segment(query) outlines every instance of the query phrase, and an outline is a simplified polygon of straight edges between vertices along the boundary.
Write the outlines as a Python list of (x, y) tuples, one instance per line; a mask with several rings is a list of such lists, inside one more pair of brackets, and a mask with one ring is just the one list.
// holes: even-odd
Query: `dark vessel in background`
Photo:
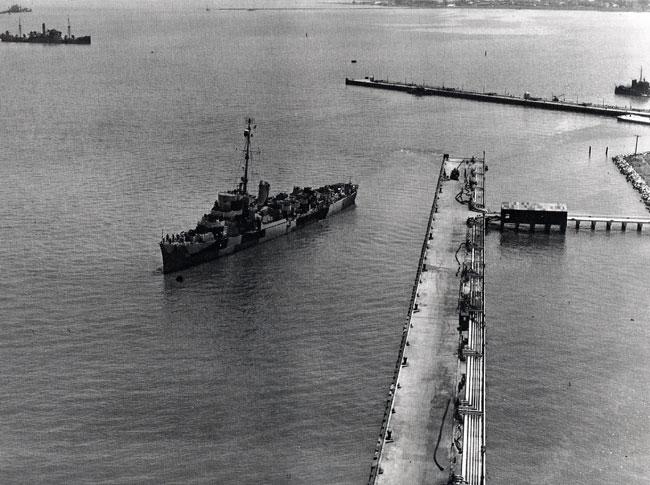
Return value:
[(306, 187), (294, 187), (292, 192), (269, 195), (269, 182), (260, 181), (257, 195), (248, 194), (248, 169), (251, 156), (252, 120), (248, 118), (247, 127), (244, 132), (245, 142), (244, 152), (245, 158), (244, 174), (235, 190), (220, 192), (210, 212), (203, 215), (195, 228), (179, 234), (165, 235), (160, 242), (164, 274), (177, 271), (225, 256), (249, 247), (287, 234), (305, 225), (325, 218), (355, 204), (358, 185), (350, 183), (337, 183), (316, 188)]
[(32, 11), (30, 8), (21, 7), (20, 5), (16, 4), (14, 4), (8, 9), (4, 11), (0, 12), (0, 14), (24, 13), (28, 13)]
[(76, 37), (71, 34), (71, 29), (69, 19), (68, 20), (68, 33), (64, 37), (61, 32), (55, 29), (46, 30), (45, 23), (42, 24), (42, 32), (31, 31), (27, 34), (22, 34), (22, 26), (19, 19), (19, 32), (17, 36), (7, 32), (0, 34), (0, 40), (3, 42), (26, 43), (55, 44), (74, 44), (87, 45), (91, 44), (91, 36), (86, 36)]
[(615, 94), (620, 95), (645, 97), (650, 96), (650, 83), (645, 80), (642, 75), (642, 67), (641, 70), (640, 75), (638, 80), (632, 78), (631, 85), (619, 85), (615, 87)]

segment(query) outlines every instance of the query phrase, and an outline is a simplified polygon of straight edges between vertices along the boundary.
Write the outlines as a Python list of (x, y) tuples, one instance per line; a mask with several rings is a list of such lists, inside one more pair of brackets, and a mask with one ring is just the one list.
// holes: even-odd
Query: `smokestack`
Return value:
[(42, 27), (42, 33), (45, 34), (46, 32), (45, 22), (44, 24), (43, 22)]
[(257, 201), (256, 202), (259, 207), (262, 207), (265, 203), (268, 197), (269, 193), (270, 184), (269, 183), (264, 181), (260, 181), (259, 186)]

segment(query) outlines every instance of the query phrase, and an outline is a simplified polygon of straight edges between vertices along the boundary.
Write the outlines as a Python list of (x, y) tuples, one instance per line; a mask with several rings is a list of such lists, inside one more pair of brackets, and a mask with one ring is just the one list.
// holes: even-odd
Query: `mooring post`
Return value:
[(621, 224), (621, 229), (622, 231), (626, 231), (626, 227), (627, 223), (623, 221)]
[(591, 230), (595, 230), (596, 228), (596, 221), (591, 221)]
[(580, 220), (576, 219), (575, 224), (576, 231), (577, 230), (579, 230), (580, 226)]
[(639, 223), (641, 222), (637, 223), (637, 232), (641, 232), (642, 231), (643, 223)]
[(606, 224), (606, 230), (609, 231), (611, 230), (612, 221), (607, 221)]

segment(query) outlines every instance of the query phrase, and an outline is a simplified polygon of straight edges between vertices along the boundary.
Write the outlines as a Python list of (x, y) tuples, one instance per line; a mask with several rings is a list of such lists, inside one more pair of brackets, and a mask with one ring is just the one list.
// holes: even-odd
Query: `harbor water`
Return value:
[[(638, 196), (604, 154), (630, 153), (639, 134), (639, 150), (650, 150), (650, 128), (619, 123), (613, 119), (346, 87), (343, 79), (367, 76), (521, 95), (556, 96), (608, 104), (630, 104), (630, 99), (613, 96), (614, 85), (636, 78), (640, 64), (650, 66), (648, 13), (388, 9), (282, 0), (269, 9), (266, 2), (210, 4), (149, 3), (146, 9), (116, 2), (110, 9), (97, 2), (70, 13), (67, 2), (21, 16), (23, 31), (39, 30), (41, 22), (64, 32), (69, 15), (74, 33), (92, 36), (92, 46), (1, 44), (0, 159), (1, 334), (0, 483), (366, 483), (381, 423), (441, 157), (487, 154), (487, 205), (495, 210), (505, 200), (566, 202), (571, 212), (622, 215), (648, 215)], [(650, 372), (644, 360), (650, 350), (649, 289), (650, 233), (582, 230), (564, 235), (490, 232), (487, 237), (487, 470), (490, 483), (646, 483), (650, 474)], [(240, 175), (244, 121), (250, 115), (256, 122), (252, 179), (269, 180), (272, 192), (350, 180), (361, 185), (356, 207), (285, 238), (182, 272), (183, 280), (161, 273), (160, 235), (189, 229), (211, 208), (218, 190), (233, 188)], [(17, 32), (17, 16), (1, 16), (0, 31)]]

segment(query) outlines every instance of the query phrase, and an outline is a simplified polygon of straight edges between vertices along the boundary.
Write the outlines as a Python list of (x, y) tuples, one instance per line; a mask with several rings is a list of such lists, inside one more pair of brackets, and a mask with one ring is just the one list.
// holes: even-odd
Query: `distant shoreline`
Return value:
[(526, 3), (502, 3), (498, 2), (477, 4), (472, 2), (468, 3), (464, 1), (457, 2), (449, 1), (443, 3), (421, 2), (407, 2), (403, 3), (391, 1), (381, 1), (364, 0), (360, 1), (353, 1), (351, 5), (380, 7), (391, 8), (410, 8), (433, 9), (455, 9), (506, 10), (539, 10), (550, 11), (554, 10), (561, 11), (592, 11), (615, 12), (634, 12), (641, 13), (650, 11), (650, 3), (646, 6), (627, 7), (616, 4), (618, 6), (596, 5), (563, 5), (555, 4), (541, 5), (542, 4), (533, 5)]

